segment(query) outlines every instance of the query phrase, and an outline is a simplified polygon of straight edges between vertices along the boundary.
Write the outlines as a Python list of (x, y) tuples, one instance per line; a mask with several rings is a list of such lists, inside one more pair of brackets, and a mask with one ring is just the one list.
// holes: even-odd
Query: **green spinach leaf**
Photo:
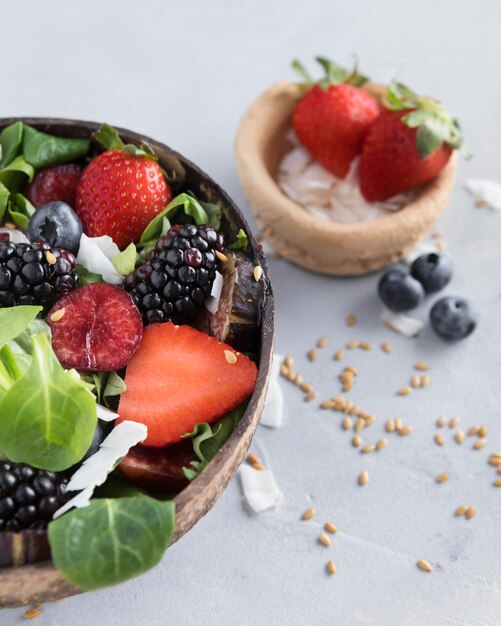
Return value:
[(0, 183), (0, 222), (3, 220), (8, 207), (10, 196), (10, 192), (8, 188), (2, 183)]
[[(50, 341), (51, 335), (50, 327), (41, 319), (36, 318), (31, 321), (26, 329), (17, 336), (11, 343), (15, 352), (21, 351), (23, 353), (30, 356), (33, 354), (33, 348), (32, 337), (42, 333), (46, 335), (48, 340)], [(19, 310), (19, 306), (14, 308)], [(37, 306), (32, 308), (38, 308)]]
[(0, 347), (14, 340), (26, 330), (40, 311), (42, 311), (42, 306), (20, 306), (4, 308), (0, 308)]
[(52, 558), (55, 565), (69, 581), (86, 591), (94, 590), (119, 583), (145, 572), (159, 563), (173, 535), (175, 520), (175, 506), (173, 502), (161, 502), (148, 496), (138, 496), (108, 499), (94, 499), (87, 507), (76, 509), (51, 522), (48, 527), (48, 535)]
[(11, 218), (17, 226), (26, 230), (27, 230), (30, 218), (36, 211), (35, 207), (29, 202), (27, 198), (20, 193), (15, 193), (12, 199), (8, 210)]
[(226, 246), (228, 249), (235, 250), (247, 249), (249, 245), (249, 241), (247, 236), (244, 230), (240, 229), (236, 236), (236, 240), (230, 244)]
[(102, 397), (106, 403), (106, 398), (113, 397), (121, 394), (126, 391), (126, 386), (123, 379), (115, 372), (111, 372), (107, 379), (102, 395)]
[(136, 265), (137, 255), (137, 251), (134, 243), (130, 243), (123, 251), (112, 257), (111, 261), (116, 271), (124, 276), (126, 276), (130, 273), (134, 271)]
[(66, 163), (87, 155), (90, 145), (90, 141), (86, 139), (74, 138), (64, 138), (47, 134), (37, 130), (30, 126), (24, 124), (23, 151), (24, 158), (36, 169), (62, 163)]
[(3, 168), (11, 163), (16, 157), (20, 155), (22, 147), (23, 129), (23, 123), (19, 121), (3, 129), (0, 135), (0, 168)]
[(157, 240), (162, 234), (162, 229), (164, 225), (164, 217), (169, 219), (182, 207), (184, 213), (192, 217), (196, 224), (208, 224), (208, 215), (200, 203), (192, 196), (183, 192), (177, 196), (168, 204), (166, 208), (157, 215), (148, 225), (144, 231), (140, 239), (140, 243), (144, 244), (153, 240)]
[(81, 286), (94, 283), (105, 282), (101, 274), (94, 273), (88, 270), (82, 264), (76, 264), (76, 270), (79, 276), (79, 285)]
[(31, 164), (27, 162), (23, 156), (18, 156), (11, 162), (0, 170), (0, 182), (11, 191), (15, 191), (24, 185), (27, 181), (31, 181), (34, 177), (35, 171)]

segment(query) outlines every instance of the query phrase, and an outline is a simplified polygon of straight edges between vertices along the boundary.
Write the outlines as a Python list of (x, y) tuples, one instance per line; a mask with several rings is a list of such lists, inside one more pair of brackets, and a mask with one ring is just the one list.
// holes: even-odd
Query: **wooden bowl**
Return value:
[[(236, 159), (239, 176), (254, 213), (256, 221), (264, 236), (280, 255), (301, 266), (322, 273), (338, 275), (359, 275), (382, 268), (398, 261), (427, 235), (443, 211), (449, 199), (455, 178), (456, 158), (455, 152), (438, 177), (420, 188), (414, 201), (399, 210), (372, 221), (349, 224), (320, 221), (283, 193), (276, 182), (278, 167), (283, 157), (292, 147), (287, 137), (290, 130), (292, 113), (296, 104), (304, 94), (305, 87), (283, 81), (272, 86), (253, 103), (242, 119), (236, 142)], [(365, 87), (380, 100), (385, 89), (382, 85), (369, 84)]]
[[(165, 169), (176, 170), (178, 180), (184, 180), (183, 187), (192, 191), (203, 200), (219, 204), (222, 208), (231, 230), (235, 234), (241, 227), (249, 234), (250, 248), (256, 262), (262, 266), (265, 292), (260, 333), (259, 369), (257, 383), (246, 411), (235, 431), (200, 475), (175, 497), (176, 513), (173, 542), (177, 541), (188, 531), (210, 510), (225, 488), (246, 454), (259, 421), (265, 400), (270, 372), (274, 333), (273, 321), (274, 305), (266, 260), (259, 245), (251, 234), (249, 227), (240, 210), (224, 191), (206, 174), (183, 156), (151, 138), (118, 128), (118, 132), (126, 142), (137, 144), (148, 142), (159, 157), (159, 162)], [(8, 568), (0, 568), (0, 607), (15, 607), (33, 603), (57, 600), (81, 592), (78, 588), (71, 584), (55, 569), (50, 559), (34, 564)], [(37, 118), (0, 119), (0, 131), (6, 126), (20, 119), (42, 131), (62, 136), (88, 138), (100, 125), (95, 123), (70, 120)]]

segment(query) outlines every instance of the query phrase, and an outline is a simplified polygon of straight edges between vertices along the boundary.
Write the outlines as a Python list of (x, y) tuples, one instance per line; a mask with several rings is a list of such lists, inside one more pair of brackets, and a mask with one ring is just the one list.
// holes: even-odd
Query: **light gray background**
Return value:
[[(353, 398), (380, 418), (367, 439), (381, 436), (385, 418), (400, 415), (416, 429), (410, 438), (392, 438), (386, 451), (366, 458), (353, 451), (336, 415), (303, 403), (297, 390), (286, 386), (286, 422), (280, 431), (260, 428), (252, 448), (274, 472), (286, 499), (278, 509), (252, 518), (243, 508), (238, 480), (233, 480), (213, 511), (171, 550), (156, 570), (119, 587), (45, 606), (37, 625), (198, 625), (297, 624), (374, 625), (488, 625), (501, 623), (500, 492), (491, 487), (494, 472), (486, 463), (488, 452), (501, 447), (499, 417), (500, 325), (499, 244), (501, 215), (475, 208), (460, 186), (470, 176), (501, 178), (499, 167), (501, 84), (499, 77), (501, 6), (497, 1), (360, 1), (318, 0), (175, 2), (69, 2), (48, 0), (2, 3), (0, 45), (1, 115), (46, 115), (105, 121), (151, 135), (183, 152), (218, 180), (250, 215), (235, 172), (232, 149), (239, 118), (254, 98), (273, 81), (290, 76), (289, 61), (296, 56), (306, 60), (321, 52), (347, 64), (355, 51), (365, 72), (382, 82), (396, 76), (418, 89), (441, 97), (461, 120), (474, 160), (461, 163), (455, 193), (441, 224), (457, 269), (448, 292), (470, 296), (482, 311), (482, 325), (469, 341), (447, 347), (426, 330), (418, 341), (395, 336), (381, 325), (375, 291), (377, 276), (348, 280), (316, 276), (281, 261), (270, 261), (277, 303), (277, 349), (296, 356), (301, 371), (327, 397), (338, 391), (338, 366), (331, 360), (332, 352), (350, 338), (393, 342), (395, 354), (356, 352), (346, 361), (361, 369)], [(444, 449), (433, 445), (434, 421), (441, 414), (461, 416), (463, 426), (478, 422), (490, 425), (489, 446), (482, 452), (471, 452), (471, 439), (460, 448), (447, 430)], [(394, 391), (407, 382), (414, 362), (420, 358), (432, 363), (432, 386), (407, 398), (395, 398)], [(329, 550), (315, 541), (322, 522), (330, 519), (341, 529)], [(321, 334), (329, 337), (329, 345), (315, 364), (307, 364), (304, 354)], [(470, 522), (453, 518), (453, 510), (462, 502), (478, 506), (478, 515)], [(23, 610), (0, 611), (1, 625), (21, 624)], [(307, 524), (297, 521), (310, 502), (318, 509), (317, 519)], [(356, 477), (363, 466), (370, 471), (370, 483), (364, 490), (356, 486)], [(436, 569), (430, 576), (414, 567), (418, 558), (428, 559)], [(359, 327), (347, 330), (343, 318), (352, 311), (360, 317)], [(323, 567), (330, 557), (337, 563), (338, 574), (328, 578)], [(450, 482), (438, 487), (432, 479), (441, 471), (450, 471)]]

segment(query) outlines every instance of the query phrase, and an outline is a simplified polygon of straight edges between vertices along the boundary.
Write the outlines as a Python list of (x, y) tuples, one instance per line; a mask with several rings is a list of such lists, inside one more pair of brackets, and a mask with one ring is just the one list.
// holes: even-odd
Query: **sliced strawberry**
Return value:
[(70, 163), (45, 168), (38, 171), (33, 180), (25, 189), (24, 193), (30, 202), (37, 208), (39, 208), (50, 202), (57, 201), (65, 202), (73, 208), (75, 207), (77, 187), (83, 172), (83, 168), (80, 164)]
[(48, 314), (47, 319), (52, 331), (52, 346), (61, 364), (68, 369), (73, 368), (89, 371), (113, 371), (125, 367), (138, 348), (142, 335), (142, 321), (138, 310), (131, 298), (122, 288), (106, 283), (97, 283), (81, 287), (60, 299)]
[(176, 326), (171, 323), (151, 325), (145, 328), (142, 341), (139, 349), (128, 365), (125, 378), (126, 391), (121, 396), (118, 411), (121, 420), (134, 420), (145, 424), (148, 428), (148, 436), (142, 445), (160, 447), (180, 441), (183, 434), (191, 432), (198, 422), (211, 422), (242, 403), (252, 393), (257, 377), (257, 367), (250, 359), (215, 339), (188, 326)]

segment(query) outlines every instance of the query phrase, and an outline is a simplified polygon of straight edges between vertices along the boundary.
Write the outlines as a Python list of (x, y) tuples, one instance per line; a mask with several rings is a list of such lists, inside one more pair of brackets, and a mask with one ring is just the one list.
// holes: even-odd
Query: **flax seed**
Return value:
[(303, 392), (308, 393), (312, 391), (313, 391), (313, 389), (311, 385), (307, 383), (301, 383), (300, 386), (300, 388)]
[(361, 444), (362, 440), (359, 434), (357, 433), (356, 433), (353, 435), (352, 442), (353, 447), (359, 447)]
[(342, 387), (342, 391), (345, 393), (350, 391), (353, 387), (353, 383), (351, 382), (345, 382)]
[(253, 274), (254, 278), (256, 282), (259, 282), (262, 277), (263, 273), (262, 267), (258, 265), (254, 267)]
[(458, 444), (462, 444), (464, 442), (465, 436), (463, 431), (462, 430), (458, 430), (455, 435), (455, 439)]
[(329, 560), (326, 565), (328, 572), (332, 575), (334, 575), (336, 572), (336, 567), (333, 561)]
[(478, 425), (473, 425), (469, 428), (468, 432), (468, 436), (477, 436), (480, 430), (480, 426)]
[(484, 438), (487, 436), (488, 431), (486, 426), (484, 425), (482, 425), (479, 430), (478, 432), (478, 436)]
[(378, 452), (379, 451), (386, 447), (387, 443), (387, 439), (383, 438), (376, 443), (375, 448)]
[(334, 358), (336, 361), (342, 360), (345, 355), (345, 350), (341, 349), (335, 353)]
[(436, 435), (435, 433), (434, 439), (435, 443), (440, 446), (443, 446), (445, 442), (442, 436), (438, 432)]
[(290, 369), (291, 368), (294, 366), (294, 358), (288, 355), (284, 358), (283, 363), (286, 367)]
[(421, 377), (417, 375), (413, 375), (411, 379), (411, 386), (414, 388), (419, 388), (421, 385)]
[(359, 476), (358, 478), (358, 482), (360, 486), (364, 486), (368, 484), (369, 478), (368, 472), (367, 470), (363, 470)]
[(53, 253), (49, 251), (47, 251), (45, 255), (47, 261), (49, 265), (54, 265), (57, 263), (57, 259)]
[(359, 347), (361, 349), (365, 351), (368, 351), (373, 349), (373, 345), (369, 342), (363, 341), (365, 342), (360, 342)]
[(322, 348), (326, 346), (327, 344), (327, 337), (320, 337), (317, 342), (317, 346), (318, 348)]
[(327, 522), (326, 524), (325, 522), (324, 528), (326, 531), (332, 534), (335, 534), (337, 531), (337, 527), (333, 524), (331, 522)]
[(437, 420), (436, 425), (438, 428), (442, 428), (444, 427), (446, 423), (446, 419), (445, 416), (440, 416)]
[(310, 402), (318, 397), (319, 394), (317, 392), (313, 391), (312, 391), (308, 393), (307, 393), (304, 399), (305, 402)]
[(397, 391), (397, 395), (402, 396), (406, 396), (410, 394), (412, 389), (406, 386), (401, 388)]
[(320, 406), (321, 409), (330, 409), (334, 408), (335, 405), (333, 401), (328, 400), (321, 403)]
[(501, 476), (500, 478), (496, 478), (493, 482), (493, 485), (496, 487), (501, 487)]
[(349, 365), (344, 368), (344, 372), (353, 376), (357, 376), (358, 375), (358, 371), (354, 367)]
[(389, 433), (391, 433), (395, 431), (395, 420), (391, 419), (388, 419), (386, 422), (386, 431)]
[(254, 470), (261, 471), (265, 471), (266, 469), (266, 468), (262, 463), (258, 462), (259, 463), (253, 463), (252, 466)]
[(458, 426), (459, 422), (460, 421), (458, 416), (454, 416), (449, 422), (449, 428), (455, 428)]
[(394, 420), (395, 430), (400, 431), (403, 427), (403, 422), (401, 418), (397, 418)]
[(311, 362), (315, 361), (317, 357), (317, 353), (315, 349), (312, 349), (308, 351), (307, 356), (310, 362)]
[(419, 371), (429, 371), (430, 367), (427, 363), (421, 362), (417, 362), (415, 365), (415, 369)]
[(34, 607), (30, 609), (27, 609), (24, 613), (24, 619), (33, 619), (39, 617), (42, 613), (42, 609), (39, 607)]
[(445, 482), (449, 479), (449, 477), (448, 473), (444, 473), (446, 472), (439, 474), (435, 479), (437, 483), (441, 484)]
[(489, 462), (489, 464), (495, 467), (501, 467), (501, 457), (493, 455), (491, 455), (488, 462)]
[(370, 453), (374, 451), (375, 449), (375, 445), (373, 444), (366, 444), (361, 448), (360, 452), (364, 454)]
[(352, 421), (350, 417), (348, 416), (346, 416), (343, 421), (342, 424), (344, 430), (350, 430), (352, 426)]
[(388, 354), (392, 352), (392, 350), (391, 345), (387, 342), (383, 342), (380, 347), (381, 347), (382, 351), (383, 351)]
[(349, 341), (346, 346), (347, 348), (348, 349), (354, 349), (359, 347), (360, 343), (360, 342), (356, 340)]
[(251, 464), (261, 463), (261, 460), (255, 455), (251, 453), (247, 455), (247, 462)]
[(329, 536), (324, 533), (320, 533), (319, 538), (320, 544), (321, 542), (324, 546), (328, 547), (332, 545), (331, 538), (330, 540)]
[(476, 507), (474, 506), (470, 506), (466, 509), (465, 516), (467, 520), (471, 520), (475, 515), (477, 511)]
[(64, 317), (65, 313), (65, 309), (64, 307), (57, 310), (53, 313), (51, 314), (50, 319), (53, 322), (57, 322), (61, 320)]
[(412, 433), (413, 432), (413, 428), (411, 426), (407, 425), (408, 426), (404, 426), (398, 430), (398, 434), (401, 436), (406, 436)]
[(463, 505), (461, 505), (456, 509), (454, 514), (459, 517), (464, 515), (467, 509), (467, 507)]
[(483, 438), (476, 440), (475, 443), (473, 445), (473, 449), (475, 450), (479, 450), (483, 448), (487, 443), (487, 439)]
[(303, 521), (307, 521), (312, 519), (315, 515), (316, 514), (316, 510), (312, 507), (310, 507), (303, 513), (301, 518)]
[(429, 386), (430, 382), (430, 377), (426, 375), (422, 375), (424, 376), (421, 376), (421, 387), (425, 387)]
[(347, 413), (351, 416), (353, 416), (357, 414), (359, 409), (358, 410), (358, 406), (354, 405), (347, 410)]
[(443, 241), (438, 241), (436, 245), (437, 250), (440, 252), (444, 251), (446, 248), (446, 243)]
[(222, 262), (225, 263), (229, 262), (228, 261), (228, 259), (226, 255), (221, 252), (217, 250), (215, 252), (216, 257)]
[(228, 350), (225, 350), (224, 353), (225, 358), (228, 363), (228, 364), (232, 365), (237, 363), (237, 358), (236, 354), (232, 351)]
[(432, 568), (431, 566), (427, 561), (423, 560), (419, 560), (418, 562), (417, 560), (417, 566), (422, 570), (426, 572), (432, 572)]
[(432, 234), (431, 236), (434, 238), (439, 239), (442, 237), (443, 231), (439, 230), (435, 230)]
[(355, 422), (354, 428), (357, 433), (361, 431), (364, 428), (365, 424), (365, 420), (364, 420), (361, 418), (357, 418), (357, 419)]
[(357, 320), (355, 315), (353, 314), (347, 315), (346, 322), (349, 327), (353, 327), (356, 324)]

